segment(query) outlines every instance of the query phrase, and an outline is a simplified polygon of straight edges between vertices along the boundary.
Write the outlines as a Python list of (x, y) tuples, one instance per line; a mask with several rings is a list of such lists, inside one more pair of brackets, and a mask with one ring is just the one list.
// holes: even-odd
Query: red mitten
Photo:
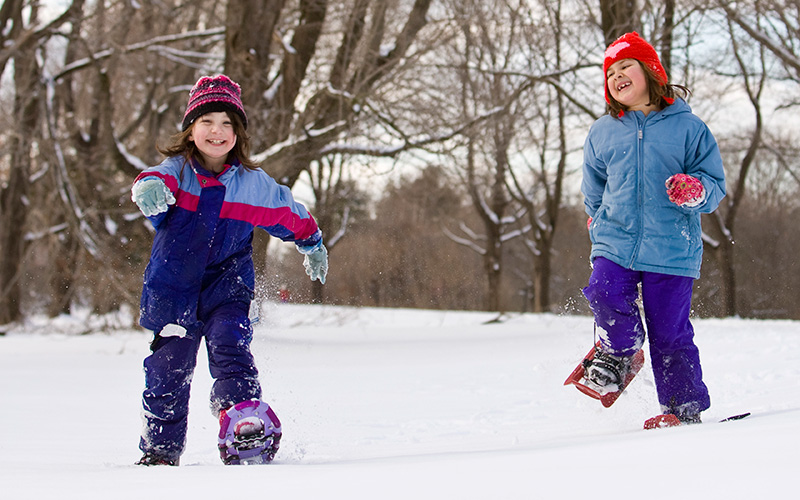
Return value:
[(668, 178), (666, 182), (667, 193), (670, 201), (680, 206), (693, 207), (699, 205), (705, 198), (705, 190), (701, 181), (695, 177), (685, 174), (676, 174)]

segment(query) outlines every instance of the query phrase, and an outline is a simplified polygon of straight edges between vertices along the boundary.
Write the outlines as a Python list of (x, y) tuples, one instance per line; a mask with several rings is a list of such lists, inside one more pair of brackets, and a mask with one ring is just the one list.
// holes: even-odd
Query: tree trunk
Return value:
[(675, 26), (675, 0), (665, 0), (664, 5), (663, 27), (661, 35), (660, 46), (660, 60), (669, 78), (671, 74), (673, 33)]
[(734, 267), (734, 254), (732, 242), (724, 241), (717, 254), (717, 259), (719, 264), (723, 286), (723, 315), (726, 317), (732, 317), (738, 314), (736, 295), (736, 273)]
[(720, 213), (714, 213), (706, 219), (712, 221), (712, 228), (713, 232), (712, 237), (719, 243), (714, 246), (706, 245), (711, 251), (718, 266), (720, 274), (722, 301), (721, 299), (722, 307), (721, 316), (726, 317), (734, 316), (738, 313), (736, 302), (736, 276), (734, 264), (734, 260), (735, 248), (731, 228), (726, 227), (726, 220)]
[(28, 189), (28, 170), (27, 165), (17, 163), (21, 157), (16, 152), (24, 148), (23, 140), (18, 138), (13, 140), (11, 146), (15, 152), (12, 156), (15, 160), (14, 165), (10, 172), (10, 177), (8, 185), (0, 194), (0, 206), (2, 206), (2, 215), (0, 215), (0, 242), (2, 242), (2, 259), (0, 259), (0, 325), (19, 320), (21, 315), (20, 306), (21, 288), (19, 283), (25, 246), (23, 238), (23, 231), (27, 212), (27, 208), (24, 202)]
[(11, 165), (8, 186), (0, 192), (0, 204), (2, 211), (0, 218), (0, 240), (2, 247), (3, 256), (0, 260), (0, 324), (16, 321), (21, 317), (20, 301), (22, 293), (20, 281), (24, 256), (27, 245), (24, 239), (24, 231), (28, 210), (28, 200), (31, 166), (31, 157), (30, 150), (39, 118), (39, 83), (41, 76), (36, 55), (36, 45), (32, 39), (19, 48), (19, 53), (14, 59), (14, 72), (15, 94), (13, 113), (18, 129), (10, 141)]
[(620, 36), (628, 32), (637, 30), (639, 24), (637, 4), (636, 0), (600, 0), (601, 20), (601, 26), (603, 33), (606, 47)]
[(550, 282), (552, 273), (551, 256), (551, 249), (549, 245), (546, 247), (542, 247), (542, 253), (535, 258), (535, 262), (536, 272), (534, 276), (533, 287), (533, 312), (537, 313), (548, 312), (550, 309)]
[(47, 314), (51, 317), (70, 313), (72, 300), (75, 295), (75, 276), (80, 245), (78, 239), (73, 235), (71, 230), (68, 229), (62, 233), (62, 241), (53, 261), (51, 281), (51, 295)]
[(268, 79), (272, 65), (271, 52), (272, 43), (278, 35), (275, 30), (287, 0), (242, 0), (228, 3), (226, 11), (225, 36), (225, 57), (224, 72), (242, 86), (242, 102), (248, 113), (249, 130), (259, 131), (251, 136), (255, 150), (268, 146), (263, 143), (262, 137), (268, 126), (263, 108), (263, 97), (270, 83)]

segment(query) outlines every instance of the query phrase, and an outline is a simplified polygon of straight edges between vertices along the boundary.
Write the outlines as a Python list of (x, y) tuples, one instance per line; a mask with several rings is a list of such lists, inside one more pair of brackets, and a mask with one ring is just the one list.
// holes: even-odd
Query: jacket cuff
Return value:
[[(308, 238), (302, 241), (296, 242), (296, 248), (299, 253), (306, 255), (311, 254), (323, 245), (322, 233), (319, 229), (315, 234)], [(310, 245), (304, 245), (301, 243), (305, 243), (309, 241), (314, 241), (316, 238), (317, 242)]]

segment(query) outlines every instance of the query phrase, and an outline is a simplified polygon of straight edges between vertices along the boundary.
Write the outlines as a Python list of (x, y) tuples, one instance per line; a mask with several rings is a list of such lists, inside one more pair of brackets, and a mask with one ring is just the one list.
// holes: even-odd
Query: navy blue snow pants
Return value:
[(703, 381), (698, 349), (694, 343), (694, 331), (689, 319), (691, 306), (693, 278), (629, 270), (605, 258), (599, 257), (593, 261), (593, 271), (588, 285), (583, 291), (594, 314), (599, 334), (604, 350), (617, 355), (632, 355), (644, 344), (645, 331), (636, 301), (639, 295), (638, 285), (641, 284), (642, 301), (650, 354), (659, 401), (663, 410), (679, 415), (698, 413), (711, 407), (707, 388)]
[(178, 459), (185, 447), (189, 406), (190, 387), (196, 365), (200, 342), (205, 339), (208, 355), (210, 372), (214, 380), (210, 397), (211, 410), (214, 415), (238, 402), (261, 397), (261, 389), (253, 357), (249, 347), (253, 335), (248, 316), (249, 305), (244, 303), (231, 303), (219, 307), (203, 319), (202, 327), (187, 330), (184, 336), (166, 336), (156, 335), (151, 348), (153, 353), (144, 360), (145, 388), (143, 395), (143, 413), (145, 424), (140, 441), (140, 450), (169, 459)]

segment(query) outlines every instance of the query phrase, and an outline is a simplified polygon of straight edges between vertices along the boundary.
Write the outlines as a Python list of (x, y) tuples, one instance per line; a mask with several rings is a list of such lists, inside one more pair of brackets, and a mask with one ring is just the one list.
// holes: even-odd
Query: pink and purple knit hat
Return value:
[(214, 76), (204, 76), (200, 78), (190, 91), (188, 105), (182, 123), (182, 130), (186, 130), (198, 117), (210, 112), (230, 111), (239, 115), (246, 130), (247, 127), (247, 119), (241, 99), (241, 89), (239, 85), (228, 77), (222, 74)]

